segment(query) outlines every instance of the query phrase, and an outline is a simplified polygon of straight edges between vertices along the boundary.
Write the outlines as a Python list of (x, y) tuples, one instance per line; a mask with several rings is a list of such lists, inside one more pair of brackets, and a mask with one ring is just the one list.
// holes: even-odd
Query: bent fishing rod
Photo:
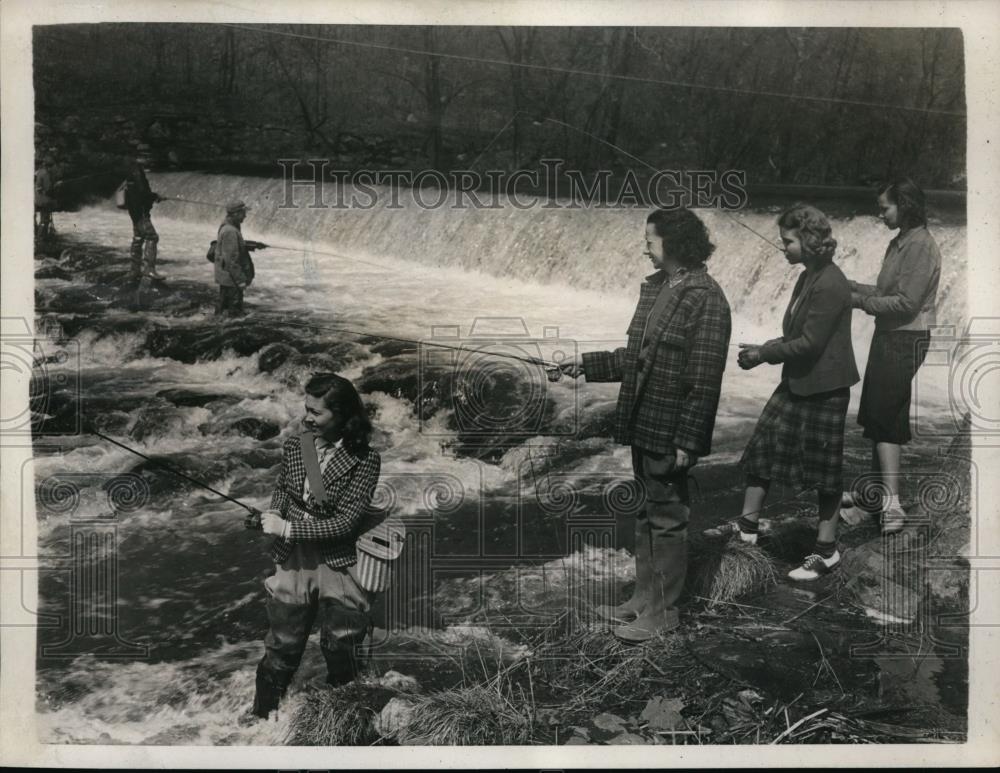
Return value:
[(248, 529), (261, 530), (260, 519), (262, 511), (244, 503), (220, 491), (204, 482), (173, 467), (162, 461), (149, 456), (125, 444), (118, 441), (95, 429), (88, 427), (90, 433), (171, 473), (185, 479), (199, 487), (207, 490), (227, 501), (231, 502), (248, 511), (248, 515), (244, 518), (244, 526)]

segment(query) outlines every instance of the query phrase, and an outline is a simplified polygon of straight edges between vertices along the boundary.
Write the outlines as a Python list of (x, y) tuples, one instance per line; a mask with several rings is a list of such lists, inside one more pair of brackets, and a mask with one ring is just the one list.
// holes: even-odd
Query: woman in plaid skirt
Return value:
[(759, 516), (773, 480), (801, 489), (817, 490), (820, 522), (814, 551), (789, 576), (792, 580), (812, 581), (839, 566), (836, 533), (842, 489), (842, 459), (844, 430), (850, 387), (859, 381), (851, 340), (851, 289), (842, 271), (832, 261), (836, 246), (827, 217), (815, 207), (798, 204), (785, 211), (777, 220), (785, 256), (790, 265), (802, 264), (805, 270), (799, 276), (783, 320), (783, 336), (758, 346), (742, 344), (737, 364), (746, 371), (763, 363), (783, 365), (780, 383), (764, 408), (740, 462), (748, 477), (742, 514), (738, 521), (710, 531), (718, 534), (737, 531), (744, 542), (756, 543)]

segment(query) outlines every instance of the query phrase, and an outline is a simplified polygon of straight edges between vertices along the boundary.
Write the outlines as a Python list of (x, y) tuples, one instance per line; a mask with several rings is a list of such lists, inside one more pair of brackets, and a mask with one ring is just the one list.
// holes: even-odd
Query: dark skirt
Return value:
[(809, 396), (800, 396), (790, 393), (786, 382), (781, 382), (765, 406), (739, 463), (748, 475), (774, 482), (781, 482), (800, 490), (815, 489), (823, 493), (840, 493), (843, 489), (842, 469), (845, 421), (850, 395), (848, 387)]
[(858, 424), (864, 427), (864, 437), (877, 442), (904, 444), (911, 440), (911, 432), (909, 419), (913, 377), (925, 358), (929, 340), (929, 333), (925, 331), (905, 331), (876, 331), (872, 340), (864, 378), (858, 418)]

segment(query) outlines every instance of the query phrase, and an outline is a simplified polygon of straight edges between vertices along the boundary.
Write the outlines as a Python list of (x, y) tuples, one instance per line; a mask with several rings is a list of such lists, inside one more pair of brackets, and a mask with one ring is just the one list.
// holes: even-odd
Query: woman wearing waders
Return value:
[(887, 228), (900, 231), (889, 243), (875, 286), (851, 282), (853, 305), (875, 318), (875, 332), (870, 345), (857, 422), (864, 428), (863, 436), (872, 442), (871, 475), (862, 477), (859, 482), (869, 480), (870, 486), (858, 485), (859, 491), (846, 494), (844, 504), (882, 517), (882, 530), (886, 535), (904, 529), (906, 514), (899, 502), (900, 448), (912, 439), (909, 420), (913, 377), (925, 359), (930, 340), (930, 329), (936, 322), (936, 297), (940, 278), (941, 256), (938, 246), (927, 228), (924, 193), (913, 181), (904, 178), (886, 187), (878, 198), (881, 217)]
[(298, 667), (314, 622), (319, 622), (321, 650), (327, 665), (327, 682), (332, 685), (346, 684), (357, 676), (356, 648), (363, 642), (368, 626), (368, 614), (375, 595), (356, 568), (356, 542), (380, 474), (380, 455), (368, 446), (372, 427), (358, 393), (349, 381), (335, 374), (315, 374), (306, 384), (304, 432), (285, 441), (279, 474), (270, 505), (260, 518), (263, 531), (276, 537), (271, 549), (276, 572), (265, 581), (269, 630), (264, 641), (266, 652), (257, 669), (253, 714), (264, 719), (277, 708)]
[(814, 550), (787, 576), (796, 581), (813, 581), (835, 569), (841, 563), (836, 541), (842, 483), (844, 429), (850, 389), (859, 379), (852, 346), (851, 329), (851, 290), (847, 279), (832, 261), (837, 244), (826, 216), (814, 207), (798, 203), (780, 215), (778, 223), (785, 257), (789, 264), (805, 266), (795, 285), (782, 322), (782, 336), (760, 345), (742, 344), (737, 363), (746, 371), (763, 363), (782, 364), (781, 381), (764, 408), (739, 463), (747, 476), (742, 515), (737, 521), (706, 531), (709, 536), (738, 533), (743, 543), (757, 543), (759, 517), (772, 482), (778, 481), (800, 490), (816, 490), (818, 498), (819, 522)]

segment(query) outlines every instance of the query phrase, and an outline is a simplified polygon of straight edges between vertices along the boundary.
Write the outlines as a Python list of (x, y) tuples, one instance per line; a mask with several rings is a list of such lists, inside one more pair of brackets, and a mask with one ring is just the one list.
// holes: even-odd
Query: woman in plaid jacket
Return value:
[(627, 345), (612, 352), (589, 352), (563, 369), (572, 376), (585, 375), (588, 382), (621, 381), (616, 415), (615, 440), (631, 446), (634, 475), (646, 497), (635, 523), (636, 584), (632, 598), (617, 607), (598, 607), (598, 614), (618, 624), (613, 633), (624, 642), (639, 643), (679, 625), (676, 603), (684, 586), (687, 564), (686, 534), (689, 515), (687, 477), (689, 468), (709, 453), (731, 332), (730, 308), (721, 287), (708, 275), (704, 264), (714, 249), (704, 225), (691, 210), (657, 210), (647, 217), (645, 254), (657, 271), (646, 278), (629, 328)]
[(800, 489), (817, 490), (820, 522), (814, 550), (789, 576), (792, 580), (812, 581), (838, 567), (840, 560), (836, 539), (842, 483), (844, 429), (850, 387), (859, 381), (851, 339), (851, 290), (847, 279), (832, 260), (837, 244), (826, 216), (814, 207), (798, 204), (785, 211), (778, 219), (784, 254), (789, 264), (805, 266), (797, 281), (783, 319), (783, 336), (759, 346), (741, 344), (739, 367), (749, 370), (763, 363), (782, 364), (781, 380), (764, 409), (740, 462), (748, 478), (740, 520), (707, 532), (717, 534), (738, 532), (743, 542), (756, 543), (759, 517), (771, 482), (778, 481)]
[[(284, 443), (281, 467), (269, 509), (262, 516), (263, 531), (276, 537), (271, 549), (276, 572), (265, 581), (269, 630), (265, 640), (265, 655), (258, 666), (253, 714), (265, 719), (279, 704), (299, 665), (314, 621), (319, 617), (321, 650), (327, 665), (328, 683), (334, 685), (350, 682), (357, 673), (355, 649), (364, 639), (374, 594), (361, 586), (355, 573), (356, 554), (355, 543), (379, 478), (381, 456), (367, 445), (372, 428), (358, 393), (349, 381), (332, 373), (315, 374), (306, 385), (304, 435), (291, 437)], [(314, 442), (326, 500), (321, 504), (312, 493), (303, 457), (303, 442)]]

